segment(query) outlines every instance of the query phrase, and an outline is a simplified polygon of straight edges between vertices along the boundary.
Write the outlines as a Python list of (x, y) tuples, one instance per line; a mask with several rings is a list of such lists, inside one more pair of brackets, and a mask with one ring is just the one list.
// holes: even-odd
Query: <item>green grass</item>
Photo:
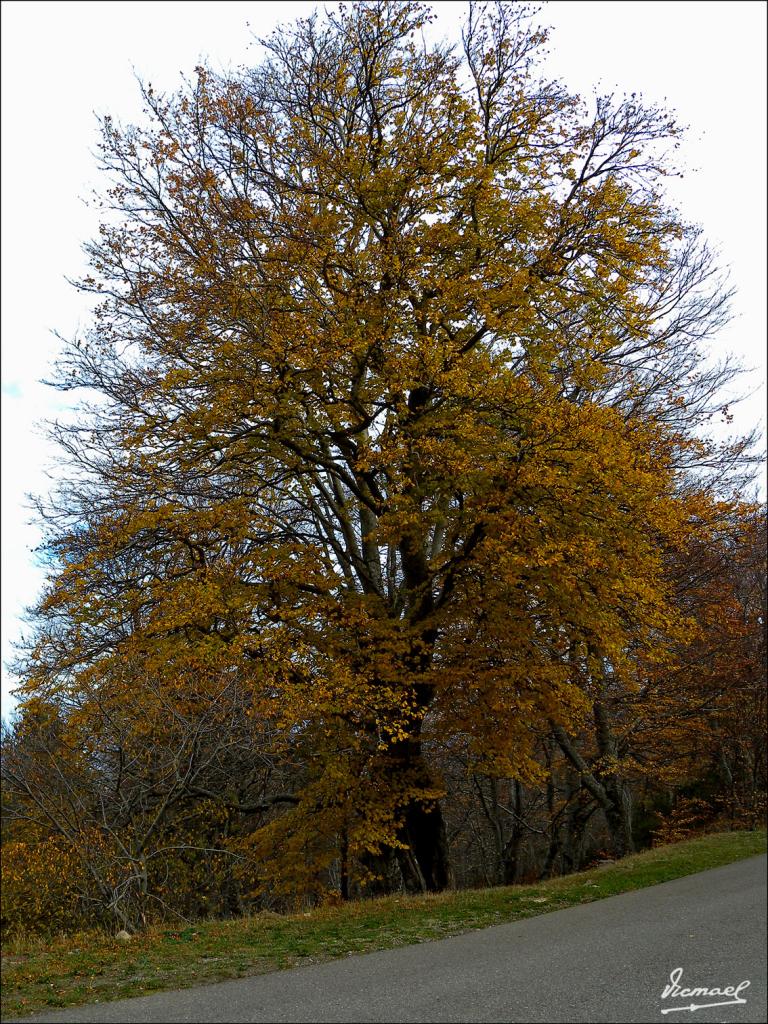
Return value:
[(288, 916), (264, 914), (237, 920), (204, 922), (178, 930), (164, 925), (149, 930), (124, 945), (101, 933), (81, 933), (52, 940), (30, 939), (7, 943), (2, 957), (3, 1019), (45, 1009), (135, 996), (161, 989), (175, 989), (266, 972), (445, 937), (499, 923), (512, 921), (634, 890), (766, 852), (765, 831), (712, 834), (634, 855), (612, 864), (538, 884), (456, 892), (417, 897), (393, 896)]

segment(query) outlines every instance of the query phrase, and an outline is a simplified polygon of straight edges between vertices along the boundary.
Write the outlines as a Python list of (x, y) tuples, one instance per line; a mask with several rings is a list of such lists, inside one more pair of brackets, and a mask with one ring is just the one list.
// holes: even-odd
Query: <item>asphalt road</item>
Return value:
[[(766, 857), (761, 856), (631, 893), (521, 921), (442, 940), (193, 989), (83, 1007), (24, 1018), (28, 1022), (140, 1022), (144, 1024), (199, 1022), (323, 1022), (562, 1022), (760, 1022), (766, 1022)], [(724, 988), (750, 982), (741, 992), (742, 1004), (692, 1010), (690, 1006), (730, 1000), (728, 995), (661, 998), (675, 968), (682, 968), (679, 987)]]

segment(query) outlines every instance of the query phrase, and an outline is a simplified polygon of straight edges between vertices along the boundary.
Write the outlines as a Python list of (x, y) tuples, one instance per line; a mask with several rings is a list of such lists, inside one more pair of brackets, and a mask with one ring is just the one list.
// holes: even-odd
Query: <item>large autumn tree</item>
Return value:
[[(680, 131), (670, 116), (633, 98), (600, 98), (592, 110), (536, 72), (536, 52), (546, 36), (516, 4), (469, 5), (461, 47), (424, 41), (431, 14), (422, 4), (375, 0), (299, 21), (266, 40), (256, 68), (221, 78), (204, 67), (176, 96), (158, 96), (147, 86), (144, 128), (104, 120), (100, 159), (110, 181), (101, 236), (87, 247), (93, 271), (79, 286), (103, 297), (90, 332), (67, 346), (56, 383), (97, 396), (78, 424), (56, 429), (72, 472), (44, 509), (52, 571), (24, 672), (28, 694), (58, 704), (83, 744), (108, 706), (113, 724), (122, 704), (134, 719), (145, 678), (189, 721), (210, 684), (211, 700), (237, 678), (240, 710), (272, 744), (262, 757), (303, 765), (291, 793), (258, 793), (276, 812), (248, 841), (273, 874), (293, 878), (308, 857), (354, 856), (374, 873), (394, 857), (408, 889), (440, 889), (450, 880), (440, 784), (423, 746), (462, 741), (483, 771), (535, 781), (543, 771), (532, 750), (541, 727), (573, 734), (590, 709), (583, 676), (609, 665), (618, 672), (639, 638), (683, 637), (685, 624), (670, 604), (662, 554), (713, 520), (712, 501), (695, 470), (740, 452), (715, 453), (696, 433), (730, 368), (705, 368), (700, 343), (724, 322), (727, 296), (700, 235), (665, 204), (660, 187)], [(217, 795), (231, 808), (248, 801), (234, 771)]]

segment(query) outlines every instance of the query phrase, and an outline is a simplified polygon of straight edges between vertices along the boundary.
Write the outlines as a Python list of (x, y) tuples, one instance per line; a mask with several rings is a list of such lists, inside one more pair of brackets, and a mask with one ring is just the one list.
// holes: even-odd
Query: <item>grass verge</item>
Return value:
[(207, 921), (177, 930), (166, 925), (153, 928), (124, 945), (101, 933), (81, 933), (50, 940), (34, 939), (7, 944), (2, 957), (2, 1010), (3, 1020), (45, 1009), (136, 996), (162, 989), (177, 989), (441, 938), (500, 923), (521, 919), (649, 886), (765, 852), (766, 831), (716, 833), (638, 854), (602, 867), (537, 884), (455, 892), (417, 897), (393, 896), (288, 916), (265, 914), (231, 921)]

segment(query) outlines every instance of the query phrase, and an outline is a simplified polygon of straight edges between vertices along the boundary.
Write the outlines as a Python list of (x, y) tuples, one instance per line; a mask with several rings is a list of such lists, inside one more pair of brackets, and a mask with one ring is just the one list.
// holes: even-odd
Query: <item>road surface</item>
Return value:
[[(672, 1022), (761, 1022), (766, 1022), (766, 859), (763, 855), (631, 893), (447, 939), (198, 988), (64, 1010), (23, 1018), (29, 1022), (132, 1022), (150, 1024), (277, 1022), (525, 1022)], [(735, 988), (747, 980), (739, 995), (743, 1003), (691, 1010), (690, 1005), (730, 1002), (730, 995), (661, 996), (676, 968), (682, 968), (678, 988)]]

